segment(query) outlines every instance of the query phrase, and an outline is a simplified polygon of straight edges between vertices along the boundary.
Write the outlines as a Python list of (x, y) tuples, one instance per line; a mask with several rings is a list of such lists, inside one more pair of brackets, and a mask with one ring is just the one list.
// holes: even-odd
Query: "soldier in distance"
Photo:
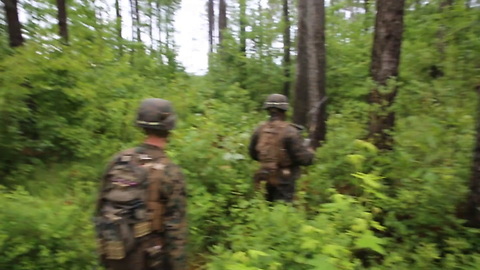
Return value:
[(278, 94), (273, 94), (268, 96), (263, 106), (270, 116), (269, 120), (259, 125), (254, 132), (251, 138), (249, 146), (249, 153), (252, 159), (259, 161), (260, 167), (254, 176), (254, 181), (257, 188), (262, 181), (266, 181), (266, 199), (269, 201), (281, 200), (290, 203), (293, 199), (295, 191), (295, 183), (301, 174), (300, 166), (307, 166), (313, 164), (314, 154), (313, 149), (306, 147), (300, 132), (302, 127), (286, 122), (286, 112), (288, 109), (288, 100), (284, 95)]

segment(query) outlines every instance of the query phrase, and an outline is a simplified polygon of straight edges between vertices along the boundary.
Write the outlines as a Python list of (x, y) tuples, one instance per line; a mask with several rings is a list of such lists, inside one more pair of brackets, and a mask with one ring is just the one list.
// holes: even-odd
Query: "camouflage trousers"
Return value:
[(295, 192), (295, 182), (291, 181), (293, 182), (281, 183), (277, 185), (272, 185), (268, 183), (266, 185), (266, 200), (271, 202), (281, 200), (287, 202), (292, 202)]

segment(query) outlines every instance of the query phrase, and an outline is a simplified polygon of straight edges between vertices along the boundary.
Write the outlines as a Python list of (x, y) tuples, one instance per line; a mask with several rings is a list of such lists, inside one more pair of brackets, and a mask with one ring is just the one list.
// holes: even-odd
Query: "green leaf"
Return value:
[(381, 254), (387, 254), (382, 246), (385, 242), (384, 240), (373, 235), (372, 231), (368, 231), (368, 232), (364, 234), (359, 238), (355, 240), (355, 247), (358, 248), (364, 248), (371, 249)]

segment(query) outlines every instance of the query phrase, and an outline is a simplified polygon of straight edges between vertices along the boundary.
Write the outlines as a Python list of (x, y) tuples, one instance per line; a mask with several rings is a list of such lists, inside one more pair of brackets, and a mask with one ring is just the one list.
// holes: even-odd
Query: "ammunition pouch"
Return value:
[(120, 260), (126, 257), (129, 252), (132, 251), (137, 243), (136, 239), (148, 235), (152, 232), (152, 223), (147, 217), (145, 205), (137, 202), (119, 208), (112, 206), (107, 206), (104, 208), (105, 214), (95, 218), (96, 229), (100, 245), (101, 252), (105, 257), (106, 259), (115, 260)]
[(126, 254), (133, 249), (135, 242), (134, 235), (132, 230), (126, 219), (115, 215), (109, 215), (105, 216), (96, 218), (96, 228), (100, 244), (100, 248), (103, 255), (104, 254), (106, 259), (119, 260), (125, 258)]

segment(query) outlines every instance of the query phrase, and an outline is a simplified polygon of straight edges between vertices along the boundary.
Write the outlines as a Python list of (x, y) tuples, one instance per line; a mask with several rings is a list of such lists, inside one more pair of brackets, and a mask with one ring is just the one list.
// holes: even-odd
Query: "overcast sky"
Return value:
[(175, 18), (175, 25), (176, 33), (175, 37), (178, 48), (178, 59), (185, 67), (187, 72), (197, 74), (203, 74), (206, 72), (208, 64), (208, 25), (205, 4), (206, 1), (196, 0), (182, 0), (181, 8), (177, 12)]

